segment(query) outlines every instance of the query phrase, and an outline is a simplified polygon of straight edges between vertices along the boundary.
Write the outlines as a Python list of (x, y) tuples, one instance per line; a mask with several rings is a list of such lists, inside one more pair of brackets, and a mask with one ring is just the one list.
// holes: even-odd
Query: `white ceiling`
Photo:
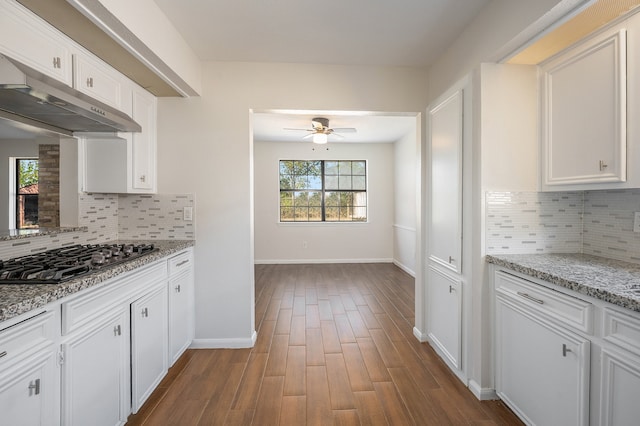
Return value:
[(302, 138), (310, 132), (305, 131), (283, 130), (287, 128), (311, 129), (311, 120), (315, 117), (329, 118), (329, 128), (356, 128), (356, 132), (350, 133), (340, 133), (341, 137), (329, 135), (329, 143), (394, 143), (416, 128), (416, 117), (407, 115), (386, 115), (369, 113), (325, 111), (314, 111), (278, 112), (271, 111), (252, 113), (252, 125), (254, 142), (297, 142), (312, 143)]
[(441, 55), (489, 0), (227, 0), (154, 0), (202, 60), (264, 62), (279, 62), (360, 65), (375, 65), (427, 67)]

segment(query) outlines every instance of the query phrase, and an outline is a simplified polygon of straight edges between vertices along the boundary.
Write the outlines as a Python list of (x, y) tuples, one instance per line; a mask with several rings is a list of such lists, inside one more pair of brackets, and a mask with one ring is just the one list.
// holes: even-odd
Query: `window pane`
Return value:
[(357, 190), (365, 190), (366, 188), (366, 180), (365, 176), (353, 176), (352, 179), (352, 189)]
[(338, 162), (334, 161), (326, 161), (325, 164), (325, 175), (338, 175)]
[(352, 189), (351, 182), (351, 176), (341, 176), (343, 175), (339, 176), (339, 189), (343, 190), (347, 190)]
[(311, 161), (309, 162), (308, 163), (308, 174), (312, 176), (316, 176), (320, 177), (322, 173), (321, 170), (321, 166), (322, 162), (320, 161)]
[(326, 221), (338, 221), (339, 219), (339, 208), (337, 207), (327, 207), (326, 210)]
[(352, 164), (352, 174), (355, 175), (363, 176), (366, 174), (365, 169), (366, 171), (365, 161), (353, 161)]
[(288, 175), (293, 174), (293, 161), (284, 160), (280, 160), (280, 169), (279, 173), (282, 175)]
[(294, 161), (293, 168), (293, 173), (296, 175), (306, 175), (307, 173), (307, 162), (305, 161)]
[(293, 184), (293, 180), (292, 176), (288, 175), (280, 175), (280, 189), (292, 189), (294, 188)]
[(365, 192), (357, 192), (353, 193), (353, 205), (356, 206), (366, 207), (367, 205), (367, 193)]
[(308, 206), (308, 194), (305, 192), (297, 192), (295, 193), (294, 206), (297, 207), (304, 207)]
[(322, 208), (320, 207), (310, 207), (309, 210), (309, 221), (322, 221)]
[(328, 190), (334, 190), (339, 189), (338, 182), (338, 177), (336, 176), (326, 176), (325, 179), (325, 189)]
[(335, 192), (326, 192), (325, 197), (325, 205), (328, 206), (339, 206), (339, 193)]
[(322, 200), (321, 193), (319, 192), (310, 192), (309, 195), (309, 206), (316, 206), (321, 207), (322, 205)]
[(352, 173), (351, 161), (340, 161), (339, 164), (339, 175), (343, 176), (346, 175), (351, 175)]
[(307, 188), (310, 189), (314, 189), (321, 190), (322, 188), (322, 181), (321, 176), (317, 175), (319, 176), (310, 176), (308, 177), (308, 181)]
[(295, 207), (294, 216), (295, 214), (295, 221), (308, 221), (308, 208), (306, 207)]
[(353, 215), (352, 220), (355, 221), (366, 221), (367, 219), (366, 207), (354, 207), (353, 210)]
[(340, 221), (350, 221), (351, 219), (351, 208), (345, 207), (341, 207), (340, 210)]
[(289, 207), (293, 205), (293, 193), (291, 192), (281, 192), (280, 195), (280, 205), (283, 207)]
[(285, 221), (293, 221), (294, 217), (294, 209), (291, 207), (281, 207), (280, 212), (280, 220), (284, 222)]
[(340, 193), (340, 206), (342, 207), (349, 206), (353, 205), (353, 193), (349, 192), (342, 192), (344, 193)]

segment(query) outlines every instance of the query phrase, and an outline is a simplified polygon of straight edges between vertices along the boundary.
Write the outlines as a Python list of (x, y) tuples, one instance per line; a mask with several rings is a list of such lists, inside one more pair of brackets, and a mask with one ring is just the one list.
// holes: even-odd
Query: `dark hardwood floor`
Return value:
[(414, 319), (414, 279), (392, 264), (333, 264), (329, 265), (256, 265), (256, 320), (259, 338), (253, 349), (187, 350), (140, 411), (129, 418), (128, 425), (472, 425), (521, 425), (520, 421), (499, 401), (478, 401), (448, 369), (428, 344), (420, 344), (412, 334)]

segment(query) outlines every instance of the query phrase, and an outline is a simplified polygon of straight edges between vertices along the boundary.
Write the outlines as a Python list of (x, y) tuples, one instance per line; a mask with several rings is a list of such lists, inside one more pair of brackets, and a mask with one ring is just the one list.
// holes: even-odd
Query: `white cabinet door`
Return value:
[(542, 65), (541, 72), (542, 168), (542, 185), (553, 186), (550, 190), (558, 190), (557, 185), (615, 182), (624, 182), (626, 178), (626, 156), (627, 152), (626, 123), (626, 30), (605, 33), (578, 46)]
[(132, 192), (154, 192), (156, 185), (156, 120), (157, 102), (155, 96), (136, 86), (133, 91), (133, 119), (140, 124), (143, 132), (133, 133), (132, 152), (132, 164), (133, 170), (132, 179)]
[(601, 425), (621, 426), (637, 424), (640, 417), (640, 407), (637, 396), (640, 385), (640, 357), (625, 351), (615, 350), (610, 347), (605, 347), (602, 351), (602, 379), (601, 408)]
[(58, 425), (60, 420), (55, 417), (59, 381), (55, 379), (58, 372), (55, 362), (55, 351), (49, 349), (36, 354), (0, 374), (0, 424), (17, 426), (48, 425)]
[(589, 388), (590, 342), (576, 334), (548, 323), (515, 302), (505, 293), (498, 290), (496, 312), (496, 392), (526, 423), (541, 425), (587, 425), (589, 421)]
[(167, 347), (168, 332), (167, 327), (167, 294), (165, 285), (162, 283), (149, 293), (131, 304), (131, 347), (132, 409), (135, 414), (165, 375), (168, 367), (167, 356), (168, 352)]
[(462, 152), (463, 130), (463, 90), (458, 90), (429, 110), (430, 142), (430, 221), (428, 230), (429, 246), (429, 259), (442, 265), (456, 272), (461, 274), (462, 261), (461, 257), (462, 201)]
[[(78, 53), (74, 55), (73, 59), (74, 69), (74, 87), (78, 90), (106, 104), (125, 112), (130, 115), (132, 111), (123, 109), (123, 94), (126, 95), (124, 85), (129, 86), (124, 77), (112, 68), (96, 59), (88, 55), (83, 55)], [(130, 108), (130, 103), (126, 102), (126, 106)]]
[(169, 291), (169, 359), (171, 366), (176, 361), (189, 346), (193, 338), (193, 322), (191, 318), (193, 314), (192, 301), (193, 273), (190, 271), (186, 271), (172, 278), (169, 281), (168, 291)]
[(69, 335), (62, 345), (62, 350), (65, 359), (62, 369), (62, 423), (69, 426), (100, 425), (109, 426), (125, 424), (128, 416), (130, 403), (129, 374), (129, 317), (124, 308), (120, 307), (94, 320), (92, 324)]
[(69, 43), (64, 36), (33, 13), (15, 1), (3, 1), (0, 5), (0, 52), (50, 77), (72, 86), (72, 55), (69, 47)]
[(453, 278), (431, 266), (428, 272), (427, 302), (428, 328), (428, 336), (431, 342), (451, 366), (457, 370), (461, 370), (461, 317), (462, 285), (461, 281)]

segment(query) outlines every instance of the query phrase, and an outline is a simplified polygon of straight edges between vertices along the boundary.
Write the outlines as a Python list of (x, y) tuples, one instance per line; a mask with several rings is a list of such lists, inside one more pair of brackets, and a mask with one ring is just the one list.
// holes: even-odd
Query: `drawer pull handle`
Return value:
[(28, 387), (30, 396), (33, 395), (39, 395), (40, 393), (40, 379), (36, 379), (35, 382), (36, 383), (30, 383)]
[(181, 291), (181, 285), (177, 285), (175, 288), (175, 291), (178, 293), (182, 292)]
[(567, 355), (567, 353), (572, 352), (572, 350), (568, 348), (566, 344), (563, 344), (563, 357), (566, 357)]
[(176, 264), (176, 267), (179, 267), (190, 262), (189, 261), (188, 259), (183, 261), (182, 261)]
[(456, 290), (455, 289), (452, 285), (449, 285), (449, 292), (452, 293)]
[(600, 171), (605, 171), (605, 169), (609, 166), (602, 160), (600, 160), (599, 163), (599, 167)]
[(148, 317), (148, 308), (146, 307), (143, 309), (142, 309), (141, 313), (142, 317)]
[(93, 79), (94, 78), (91, 77), (87, 78), (87, 87), (93, 88)]
[(114, 336), (120, 336), (121, 334), (121, 327), (120, 325), (116, 325), (114, 328)]
[(450, 264), (455, 260), (451, 257), (453, 256), (449, 256), (448, 261)]
[(7, 352), (6, 351), (2, 351), (1, 353), (0, 351), (0, 358), (2, 358), (6, 356), (7, 354)]
[(529, 294), (520, 292), (517, 292), (518, 295), (522, 297), (532, 301), (539, 304), (544, 304), (544, 301), (531, 296)]

